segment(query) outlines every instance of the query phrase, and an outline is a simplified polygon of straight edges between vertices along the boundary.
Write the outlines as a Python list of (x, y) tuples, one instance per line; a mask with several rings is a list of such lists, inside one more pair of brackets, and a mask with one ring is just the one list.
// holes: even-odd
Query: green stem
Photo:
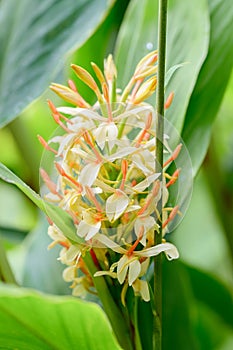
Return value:
[[(94, 284), (105, 311), (112, 326), (114, 332), (117, 338), (119, 343), (124, 350), (133, 350), (132, 342), (131, 337), (130, 330), (127, 325), (125, 320), (120, 310), (116, 304), (110, 292), (104, 277), (93, 277)], [(92, 276), (99, 270), (94, 263), (89, 253), (86, 253), (85, 257), (83, 258), (86, 265), (89, 271)]]
[(134, 320), (135, 336), (135, 349), (138, 350), (142, 350), (142, 346), (139, 332), (138, 323), (138, 297), (135, 297), (134, 304)]
[(12, 284), (16, 284), (17, 285), (15, 278), (8, 261), (5, 250), (3, 244), (2, 240), (0, 238), (0, 280), (6, 283)]
[[(159, 0), (159, 14), (158, 37), (158, 74), (157, 97), (157, 104), (156, 113), (157, 117), (156, 134), (156, 171), (161, 173), (160, 178), (161, 184), (163, 181), (163, 176), (162, 172), (163, 162), (163, 146), (164, 124), (164, 94), (165, 72), (166, 50), (166, 37), (167, 15), (167, 0)], [(154, 298), (156, 313), (154, 316), (154, 328), (153, 349), (160, 350), (162, 347), (162, 255), (160, 254), (154, 258)], [(162, 193), (157, 208), (161, 216), (159, 233), (155, 232), (155, 245), (162, 243)]]

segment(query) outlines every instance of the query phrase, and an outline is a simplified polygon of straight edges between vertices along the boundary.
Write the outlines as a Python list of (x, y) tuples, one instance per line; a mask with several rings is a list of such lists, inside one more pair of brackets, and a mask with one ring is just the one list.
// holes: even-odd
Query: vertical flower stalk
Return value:
[[(179, 213), (179, 205), (172, 206), (168, 201), (170, 188), (179, 178), (179, 168), (172, 174), (167, 173), (167, 166), (176, 160), (181, 148), (179, 144), (172, 153), (168, 143), (169, 135), (163, 135), (163, 126), (157, 135), (154, 107), (144, 101), (156, 91), (157, 82), (157, 51), (153, 51), (143, 57), (136, 67), (133, 75), (124, 90), (116, 90), (115, 80), (117, 76), (113, 59), (111, 54), (105, 62), (103, 74), (96, 64), (92, 64), (98, 83), (91, 74), (78, 65), (71, 65), (77, 75), (96, 95), (98, 101), (91, 107), (79, 93), (74, 82), (68, 81), (69, 87), (52, 83), (51, 90), (75, 107), (63, 106), (56, 108), (51, 101), (47, 101), (53, 118), (59, 126), (59, 132), (47, 142), (41, 136), (37, 137), (47, 152), (52, 155), (53, 159), (49, 156), (40, 170), (43, 181), (47, 188), (44, 198), (51, 205), (56, 205), (68, 213), (73, 222), (76, 234), (71, 240), (68, 234), (50, 219), (48, 233), (52, 240), (50, 248), (57, 244), (61, 247), (59, 259), (66, 267), (63, 272), (64, 281), (71, 282), (73, 296), (86, 298), (90, 294), (97, 294), (106, 312), (121, 346), (126, 350), (142, 348), (138, 323), (137, 298), (141, 298), (145, 302), (151, 302), (149, 269), (154, 257), (164, 253), (168, 260), (177, 259), (179, 254), (175, 246), (167, 241), (165, 235), (170, 230), (168, 226)], [(161, 339), (161, 325), (160, 318), (156, 317), (156, 339)], [(166, 159), (164, 163), (162, 158), (163, 147), (162, 142), (164, 136), (165, 140)], [(155, 150), (157, 146), (156, 155), (160, 165), (155, 170)], [(156, 246), (154, 240), (154, 230), (158, 231)], [(131, 319), (133, 295), (134, 297), (134, 315)], [(164, 219), (162, 224), (161, 220), (162, 211)], [(157, 145), (159, 139), (162, 143)]]
[[(163, 149), (164, 127), (164, 96), (165, 74), (166, 52), (166, 38), (167, 16), (167, 0), (159, 0), (159, 13), (158, 36), (158, 66), (157, 97), (157, 101), (156, 112), (157, 116), (156, 135), (156, 172), (160, 172), (160, 181), (163, 181), (163, 177), (161, 169), (163, 168)], [(157, 350), (162, 349), (162, 258), (161, 254), (154, 257), (154, 293), (156, 314), (154, 316), (154, 331), (153, 348)], [(162, 241), (163, 223), (162, 206), (163, 208), (163, 192), (157, 205), (158, 212), (160, 213), (160, 223), (158, 231), (155, 231), (155, 245), (159, 245)]]

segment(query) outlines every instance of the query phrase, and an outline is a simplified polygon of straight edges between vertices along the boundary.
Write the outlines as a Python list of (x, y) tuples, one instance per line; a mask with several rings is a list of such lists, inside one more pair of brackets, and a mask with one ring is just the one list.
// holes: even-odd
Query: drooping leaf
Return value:
[(60, 208), (50, 204), (43, 201), (41, 197), (19, 178), (0, 162), (0, 178), (5, 181), (12, 184), (16, 185), (35, 205), (48, 215), (51, 219), (59, 228), (64, 234), (68, 238), (75, 242), (80, 242), (80, 238), (76, 235), (76, 231), (72, 220), (70, 216), (64, 211)]
[[(173, 74), (167, 87), (167, 94), (174, 90), (175, 97), (171, 107), (167, 112), (166, 116), (176, 127), (180, 131), (182, 127), (187, 106), (202, 64), (207, 54), (209, 35), (209, 21), (208, 8), (206, 0), (198, 1), (198, 7), (194, 1), (173, 0), (168, 2), (168, 30), (167, 53), (167, 72), (172, 67), (181, 64), (186, 63)], [(119, 73), (118, 76), (118, 85), (122, 88), (128, 81), (136, 64), (144, 55), (157, 47), (158, 7), (158, 1), (148, 0), (132, 0), (126, 13), (117, 41), (115, 54)]]
[(44, 350), (50, 350), (54, 349), (58, 350), (71, 349), (87, 350), (91, 349), (100, 350), (104, 349), (109, 350), (121, 349), (113, 335), (109, 324), (104, 313), (98, 305), (67, 297), (56, 297), (48, 296), (31, 291), (31, 290), (15, 288), (1, 285), (0, 292), (0, 317), (1, 321), (0, 334), (1, 343), (0, 347), (5, 349)]
[(0, 35), (0, 44), (1, 48), (0, 57), (0, 114), (1, 118), (0, 125), (2, 126), (8, 123), (13, 119), (30, 103), (40, 95), (48, 86), (51, 81), (59, 72), (62, 67), (64, 57), (68, 51), (72, 50), (82, 45), (92, 34), (107, 14), (110, 7), (114, 4), (115, 0), (84, 0), (80, 1), (64, 0), (47, 0), (37, 1), (23, 0), (19, 1), (15, 0), (2, 0), (0, 4), (0, 25), (2, 29)]
[(196, 173), (203, 160), (207, 150), (211, 133), (211, 126), (216, 116), (222, 100), (232, 70), (233, 64), (232, 55), (233, 57), (233, 8), (231, 0), (209, 0), (210, 17), (211, 25), (209, 52), (201, 70), (188, 107), (184, 127), (182, 133), (182, 137), (188, 148), (192, 160), (194, 173)]

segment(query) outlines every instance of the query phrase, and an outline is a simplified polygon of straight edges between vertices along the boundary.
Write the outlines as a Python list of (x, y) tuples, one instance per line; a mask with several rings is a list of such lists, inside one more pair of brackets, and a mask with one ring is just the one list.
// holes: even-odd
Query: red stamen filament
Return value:
[(96, 157), (98, 161), (98, 162), (102, 162), (102, 158), (100, 154), (96, 148), (95, 147), (90, 136), (89, 132), (87, 131), (86, 130), (83, 134), (83, 137), (86, 143), (90, 146)]
[(145, 126), (145, 128), (144, 128), (139, 136), (138, 141), (137, 139), (136, 147), (139, 147), (141, 143), (144, 139), (144, 138), (148, 138), (148, 134), (150, 138), (150, 134), (148, 132), (149, 128), (150, 129), (152, 122), (152, 114), (151, 112), (148, 116)]
[(87, 195), (91, 201), (95, 204), (96, 208), (99, 212), (102, 212), (102, 208), (101, 208), (100, 204), (96, 198), (94, 193), (93, 192), (90, 187), (87, 186), (85, 187)]
[(160, 182), (158, 181), (156, 181), (153, 188), (152, 193), (152, 194), (147, 197), (147, 200), (143, 207), (138, 211), (137, 216), (139, 216), (143, 214), (147, 209), (151, 203), (154, 197), (157, 195), (160, 188)]
[(38, 135), (37, 136), (39, 141), (45, 149), (52, 152), (57, 155), (58, 153), (58, 152), (48, 145), (48, 143), (44, 140), (42, 136)]
[(69, 180), (78, 188), (78, 192), (81, 193), (83, 190), (82, 185), (66, 173), (62, 167), (61, 167), (59, 163), (55, 162), (55, 165), (57, 169), (61, 176), (65, 177)]
[(62, 127), (62, 128), (68, 133), (72, 132), (61, 122), (60, 118), (66, 119), (67, 121), (71, 122), (70, 120), (59, 113), (56, 108), (52, 102), (53, 101), (48, 100), (48, 104), (51, 111), (53, 117), (56, 123)]
[(163, 165), (163, 167), (167, 167), (166, 166), (177, 158), (181, 150), (182, 146), (182, 144), (179, 144), (174, 151), (172, 155)]
[(40, 172), (41, 176), (43, 179), (46, 185), (50, 191), (52, 193), (56, 195), (61, 199), (63, 198), (61, 194), (57, 191), (56, 186), (56, 184), (52, 181), (47, 173), (44, 169), (40, 168)]
[(172, 185), (176, 182), (179, 176), (180, 172), (181, 169), (176, 169), (176, 170), (173, 174), (170, 180), (166, 185), (167, 188)]
[(127, 174), (128, 168), (128, 164), (127, 160), (123, 159), (125, 160), (122, 160), (121, 168), (122, 170), (123, 178), (122, 176), (122, 181), (120, 186), (120, 190), (122, 190), (123, 191), (125, 184)]
[(168, 109), (171, 105), (174, 97), (174, 92), (171, 92), (168, 97), (164, 105), (164, 109)]
[(144, 228), (142, 225), (140, 228), (139, 235), (138, 239), (137, 239), (127, 252), (126, 255), (129, 257), (133, 255), (133, 253), (140, 242), (143, 236), (144, 232)]
[(164, 228), (166, 227), (168, 223), (174, 219), (177, 214), (179, 210), (179, 206), (175, 206), (170, 213), (169, 217), (165, 221), (162, 226)]

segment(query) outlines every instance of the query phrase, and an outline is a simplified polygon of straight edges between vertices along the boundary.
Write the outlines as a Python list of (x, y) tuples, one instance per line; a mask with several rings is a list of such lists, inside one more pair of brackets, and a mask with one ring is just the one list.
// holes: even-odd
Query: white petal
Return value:
[(148, 284), (146, 281), (142, 280), (140, 280), (140, 292), (142, 299), (146, 302), (148, 302), (150, 300), (150, 296)]
[(117, 139), (118, 133), (118, 129), (116, 125), (112, 122), (111, 124), (110, 122), (107, 128), (108, 134), (108, 142), (110, 150), (111, 151), (115, 144), (115, 140)]
[(101, 223), (100, 221), (95, 224), (96, 225), (91, 225), (83, 220), (79, 223), (79, 225), (77, 231), (77, 235), (80, 237), (85, 237), (85, 240), (89, 240), (90, 239), (96, 235), (100, 229), (101, 225)]
[(124, 148), (113, 154), (107, 157), (106, 157), (109, 161), (113, 161), (117, 159), (120, 159), (132, 153), (136, 150), (138, 149), (134, 147), (126, 147), (128, 148)]
[(136, 251), (135, 250), (134, 255), (140, 256), (147, 257), (155, 256), (161, 253), (161, 252), (165, 252), (168, 259), (170, 260), (175, 259), (179, 257), (179, 254), (177, 249), (173, 244), (169, 243), (162, 243), (150, 248), (145, 249), (141, 251)]
[(120, 190), (116, 190), (116, 192), (107, 199), (106, 204), (106, 214), (110, 222), (111, 221), (112, 222), (118, 219), (123, 213), (127, 207), (129, 203), (129, 199), (127, 195), (123, 192)]
[(102, 234), (97, 234), (95, 237), (98, 241), (99, 242), (103, 244), (104, 246), (109, 248), (116, 252), (123, 254), (127, 252), (124, 248), (121, 247), (116, 243), (106, 236)]
[(62, 278), (63, 276), (64, 281), (68, 282), (72, 282), (76, 276), (76, 270), (77, 270), (76, 266), (70, 266), (63, 270)]
[(140, 232), (142, 227), (144, 228), (144, 232), (143, 237), (141, 241), (141, 242), (145, 247), (146, 243), (146, 235), (149, 230), (153, 228), (156, 224), (155, 220), (153, 217), (149, 216), (145, 216), (143, 217), (138, 217), (135, 221), (134, 226), (135, 232), (137, 237), (139, 237)]
[(132, 157), (132, 161), (138, 168), (142, 170), (145, 175), (149, 175), (150, 173), (154, 171), (155, 167), (155, 155), (152, 155), (150, 151), (146, 149), (147, 150), (144, 150), (139, 153), (133, 155)]
[(139, 261), (137, 260), (139, 259), (132, 261), (129, 265), (129, 269), (128, 280), (129, 286), (131, 286), (133, 282), (137, 279), (140, 274), (141, 270), (141, 265)]
[(129, 266), (129, 260), (127, 256), (125, 255), (123, 255), (120, 259), (118, 263), (117, 270), (117, 277), (120, 284), (122, 284), (125, 280)]
[(97, 129), (93, 131), (95, 138), (95, 139), (98, 145), (101, 149), (103, 149), (105, 145), (107, 130), (107, 124), (105, 123), (103, 123), (99, 125)]
[(66, 255), (66, 259), (68, 263), (74, 262), (73, 261), (78, 255), (79, 253), (80, 255), (80, 250), (77, 246), (73, 245), (72, 244), (68, 250), (67, 249)]
[(94, 164), (90, 163), (86, 165), (85, 165), (83, 169), (81, 171), (78, 180), (83, 186), (86, 186), (91, 187), (95, 180), (98, 175), (101, 166), (100, 162), (99, 164)]
[(94, 275), (94, 277), (98, 277), (107, 275), (113, 278), (117, 278), (117, 274), (115, 272), (109, 271), (97, 271)]
[(72, 295), (78, 297), (86, 297), (84, 296), (88, 293), (87, 292), (85, 288), (82, 284), (78, 284), (74, 289), (73, 287)]
[(99, 231), (101, 227), (101, 222), (99, 222), (101, 221), (97, 222), (95, 226), (90, 226), (89, 232), (88, 233), (86, 237), (85, 236), (85, 240), (88, 240), (94, 237)]
[(148, 187), (158, 178), (159, 178), (160, 174), (161, 173), (155, 173), (149, 176), (144, 180), (137, 184), (137, 185), (133, 187), (133, 191), (134, 190), (138, 192), (142, 192)]

